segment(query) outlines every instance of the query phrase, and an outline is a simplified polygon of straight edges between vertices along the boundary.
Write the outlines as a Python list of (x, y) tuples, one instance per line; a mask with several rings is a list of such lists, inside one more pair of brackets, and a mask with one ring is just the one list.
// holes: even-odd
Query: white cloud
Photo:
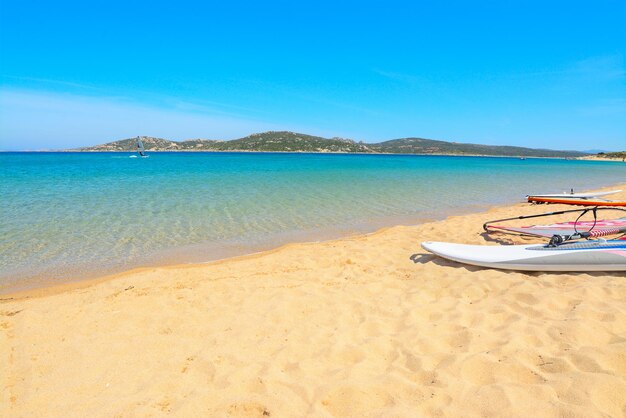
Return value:
[(52, 148), (59, 149), (96, 144), (138, 135), (152, 135), (177, 140), (193, 138), (229, 139), (264, 130), (277, 129), (273, 124), (230, 113), (226, 114), (221, 110), (202, 105), (186, 104), (182, 101), (171, 107), (158, 107), (142, 104), (125, 98), (56, 93), (44, 91), (9, 89), (0, 89), (0, 149), (11, 150)]

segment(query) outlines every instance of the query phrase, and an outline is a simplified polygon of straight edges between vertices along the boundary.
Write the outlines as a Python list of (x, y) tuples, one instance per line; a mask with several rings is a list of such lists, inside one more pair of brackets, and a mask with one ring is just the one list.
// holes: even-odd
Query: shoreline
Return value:
[[(623, 272), (561, 273), (501, 271), (459, 264), (433, 256), (420, 248), (420, 241), (440, 240), (489, 246), (546, 241), (541, 239), (481, 232), (485, 220), (560, 210), (565, 207), (520, 203), (410, 226), (395, 226), (362, 235), (328, 241), (288, 244), (269, 251), (206, 263), (136, 269), (97, 279), (0, 297), (0, 359), (5, 366), (1, 379), (0, 416), (11, 416), (99, 416), (335, 416), (620, 416), (626, 406), (626, 372), (623, 362), (626, 337), (626, 283)], [(567, 215), (550, 218), (550, 222), (573, 220)], [(626, 191), (613, 198), (626, 200)]]
[[(544, 156), (512, 155), (467, 154), (427, 153), (392, 153), (370, 152), (351, 152), (329, 151), (274, 151), (252, 150), (193, 150), (146, 150), (146, 153), (247, 153), (270, 154), (303, 154), (326, 155), (362, 155), (415, 156), (457, 157), (478, 157), (501, 158), (526, 159), (547, 159), (570, 160), (609, 161), (620, 161), (613, 159), (597, 159), (585, 157), (566, 157)], [(78, 154), (87, 153), (135, 154), (136, 152), (131, 150), (127, 151), (111, 150), (23, 150), (21, 151), (0, 151), (4, 153), (74, 153)]]
[[(228, 255), (221, 257), (200, 259), (188, 256), (186, 260), (173, 255), (192, 249), (204, 249), (208, 246), (216, 246), (220, 243), (199, 243), (165, 249), (156, 252), (150, 257), (151, 261), (132, 267), (123, 269), (95, 270), (85, 274), (81, 273), (70, 273), (67, 278), (60, 281), (54, 278), (46, 278), (46, 273), (24, 279), (24, 284), (15, 283), (0, 286), (0, 302), (4, 297), (16, 294), (28, 294), (32, 292), (39, 294), (46, 289), (58, 286), (62, 288), (68, 287), (73, 288), (83, 282), (89, 283), (112, 279), (133, 272), (161, 268), (172, 268), (199, 265), (203, 265), (274, 252), (292, 245), (305, 244), (313, 244), (352, 239), (379, 233), (390, 228), (399, 227), (409, 227), (431, 222), (439, 222), (453, 216), (462, 216), (491, 210), (503, 205), (485, 204), (467, 206), (446, 210), (443, 217), (425, 216), (430, 214), (417, 214), (409, 216), (391, 216), (339, 230), (335, 227), (328, 227), (282, 233), (277, 235), (295, 238), (277, 239), (271, 242), (248, 247), (248, 250), (241, 250), (223, 251)], [(229, 241), (229, 245), (238, 246)], [(177, 258), (182, 261), (171, 261)], [(164, 257), (170, 261), (163, 261)]]
[(314, 246), (318, 244), (331, 244), (335, 242), (345, 241), (377, 235), (395, 227), (406, 227), (403, 225), (394, 225), (396, 226), (384, 227), (372, 232), (341, 237), (327, 240), (290, 242), (270, 249), (223, 258), (201, 262), (180, 263), (163, 265), (147, 266), (134, 268), (120, 272), (81, 280), (50, 284), (39, 287), (4, 293), (0, 293), (0, 304), (5, 301), (13, 301), (36, 298), (40, 298), (86, 288), (102, 283), (125, 278), (131, 276), (157, 270), (180, 270), (214, 266), (231, 262), (248, 261), (264, 257), (299, 246)]
[[(263, 161), (262, 167), (279, 162), (280, 174), (301, 161), (310, 161), (297, 173), (310, 184), (303, 196), (316, 204), (289, 203), (288, 195), (281, 196), (282, 185), (276, 196), (284, 200), (283, 206), (300, 208), (289, 211), (287, 222), (281, 222), (281, 211), (272, 209), (266, 214), (255, 211), (255, 202), (248, 197), (257, 193), (249, 187), (250, 181), (238, 183), (233, 192), (246, 191), (234, 198), (220, 184), (229, 182), (228, 174), (215, 174), (211, 181), (201, 182), (204, 194), (192, 199), (192, 182), (186, 183), (184, 191), (176, 175), (177, 165), (187, 165), (185, 155), (164, 153), (154, 156), (159, 162), (140, 168), (129, 159), (127, 153), (97, 154), (95, 160), (84, 155), (55, 153), (51, 155), (41, 154), (41, 159), (54, 161), (53, 170), (64, 177), (62, 163), (87, 167), (92, 160), (105, 167), (120, 167), (130, 175), (119, 175), (112, 169), (106, 172), (114, 181), (110, 185), (127, 184), (121, 191), (127, 198), (119, 203), (124, 208), (119, 217), (110, 215), (115, 211), (109, 203), (117, 200), (115, 194), (94, 206), (103, 193), (96, 186), (99, 176), (74, 182), (64, 182), (61, 189), (73, 197), (81, 189), (92, 208), (104, 213), (90, 212), (93, 219), (86, 221), (80, 205), (70, 205), (68, 199), (59, 197), (59, 203), (66, 208), (55, 215), (60, 223), (46, 222), (40, 233), (23, 222), (10, 224), (6, 231), (20, 233), (11, 239), (16, 250), (4, 254), (4, 267), (0, 269), (0, 295), (61, 282), (96, 278), (139, 267), (151, 267), (193, 262), (203, 262), (272, 249), (288, 242), (319, 241), (372, 232), (380, 228), (401, 224), (411, 225), (448, 216), (482, 211), (496, 205), (513, 204), (522, 200), (521, 193), (548, 191), (555, 185), (573, 186), (577, 191), (623, 180), (622, 170), (609, 164), (566, 163), (548, 159), (536, 159), (527, 163), (508, 158), (405, 157), (320, 157), (316, 154), (264, 157), (244, 158), (246, 168), (238, 178), (255, 179), (256, 161)], [(389, 188), (374, 189), (372, 181), (356, 181), (360, 191), (353, 198), (350, 176), (358, 176), (357, 171), (349, 171), (337, 179), (345, 190), (336, 195), (323, 189), (332, 183), (318, 167), (347, 166), (382, 167), (383, 178), (380, 184), (387, 182)], [(46, 220), (45, 203), (34, 205), (35, 212), (22, 213), (20, 207), (29, 204), (30, 181), (23, 184), (8, 206), (16, 219)], [(246, 203), (241, 208), (253, 222), (248, 226), (235, 217), (226, 224), (220, 216), (229, 210), (227, 200)], [(439, 167), (449, 167), (456, 176), (466, 164), (476, 176), (476, 189), (471, 178), (461, 178), (464, 188), (444, 176), (436, 177)], [(152, 174), (160, 170), (168, 173), (169, 192), (178, 200), (171, 200), (150, 185)], [(155, 207), (156, 213), (144, 218), (139, 229), (132, 227), (135, 222), (128, 208), (139, 203)], [(204, 162), (214, 159), (217, 163), (239, 161), (236, 154), (203, 153), (207, 158), (187, 152), (191, 162)], [(173, 205), (193, 200), (193, 204), (181, 212), (183, 225), (174, 227), (169, 226)], [(260, 175), (261, 184), (268, 189), (288, 179), (273, 173)], [(145, 192), (137, 193), (131, 179), (134, 174), (144, 172), (151, 174), (140, 185)], [(77, 219), (84, 223), (80, 232), (86, 234), (85, 245), (70, 232)], [(46, 176), (32, 176), (34, 187), (56, 187)], [(212, 164), (197, 164), (198, 171), (212, 176), (215, 171)], [(511, 183), (490, 177), (490, 168), (511, 178)], [(40, 160), (36, 154), (23, 154), (14, 161)], [(57, 228), (61, 241), (56, 243), (45, 234)], [(584, 167), (591, 167), (589, 176), (575, 177)], [(97, 233), (105, 233), (106, 245), (98, 245)], [(356, 199), (365, 205), (350, 210), (350, 201)], [(271, 199), (264, 197), (263, 204), (270, 208), (277, 207)], [(439, 194), (439, 184), (451, 185), (445, 193)], [(436, 176), (426, 182), (419, 169), (424, 166), (424, 176)], [(397, 184), (394, 177), (396, 168), (401, 169)], [(159, 235), (174, 232), (177, 236), (166, 238)], [(204, 212), (196, 207), (196, 203), (210, 209)], [(372, 196), (389, 196), (389, 202)], [(219, 200), (209, 197), (218, 190)], [(36, 245), (44, 245), (45, 251), (38, 251)], [(196, 178), (193, 169), (188, 178)], [(114, 228), (108, 234), (108, 224)], [(528, 177), (516, 175), (527, 172)]]
[[(157, 269), (168, 269), (189, 268), (219, 264), (238, 260), (255, 258), (275, 253), (293, 246), (323, 244), (374, 236), (394, 228), (411, 228), (433, 223), (445, 222), (451, 218), (485, 214), (505, 208), (518, 207), (523, 210), (523, 206), (530, 205), (526, 202), (519, 202), (500, 205), (482, 205), (473, 208), (467, 207), (452, 210), (442, 218), (429, 219), (419, 222), (396, 223), (375, 227), (368, 232), (367, 228), (353, 232), (316, 240), (302, 240), (288, 241), (275, 246), (260, 246), (258, 251), (246, 252), (230, 256), (202, 261), (187, 261), (145, 265), (134, 267), (120, 271), (88, 274), (86, 278), (78, 278), (74, 275), (69, 279), (58, 282), (53, 279), (45, 279), (33, 285), (28, 285), (24, 288), (12, 289), (19, 286), (6, 287), (10, 290), (0, 289), (0, 301), (20, 299), (34, 297), (43, 297), (49, 294), (57, 294), (69, 290), (79, 289), (100, 283)], [(626, 184), (619, 184), (582, 191), (585, 193), (595, 191), (608, 191), (618, 189), (626, 190)], [(558, 205), (532, 205), (532, 207), (541, 207), (546, 212)], [(320, 233), (316, 229), (309, 234)], [(169, 251), (181, 251), (177, 247)], [(306, 231), (298, 231), (306, 236)], [(195, 244), (199, 247), (204, 244)]]
[(618, 162), (622, 163), (626, 162), (624, 159), (620, 158), (596, 157), (598, 156), (587, 156), (583, 157), (577, 157), (576, 159), (580, 160), (589, 161), (593, 161), (612, 162)]

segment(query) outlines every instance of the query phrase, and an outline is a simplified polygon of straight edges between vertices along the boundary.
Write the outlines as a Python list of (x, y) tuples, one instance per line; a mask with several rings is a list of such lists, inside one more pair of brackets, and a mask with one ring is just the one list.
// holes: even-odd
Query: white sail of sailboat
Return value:
[(139, 156), (143, 158), (147, 158), (148, 156), (145, 152), (145, 148), (142, 141), (141, 142), (141, 137), (138, 136), (136, 139), (136, 149)]
[(137, 149), (138, 152), (141, 157), (144, 157), (145, 155), (145, 149), (140, 137), (137, 137), (136, 143)]

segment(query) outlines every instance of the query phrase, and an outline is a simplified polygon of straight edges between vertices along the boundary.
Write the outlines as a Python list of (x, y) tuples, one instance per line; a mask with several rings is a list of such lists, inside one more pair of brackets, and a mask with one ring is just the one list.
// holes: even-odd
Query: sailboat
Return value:
[[(150, 156), (146, 155), (144, 146), (139, 136), (136, 139), (136, 146), (137, 152), (141, 158), (147, 158)], [(136, 158), (138, 157), (134, 155), (130, 157), (132, 158)]]

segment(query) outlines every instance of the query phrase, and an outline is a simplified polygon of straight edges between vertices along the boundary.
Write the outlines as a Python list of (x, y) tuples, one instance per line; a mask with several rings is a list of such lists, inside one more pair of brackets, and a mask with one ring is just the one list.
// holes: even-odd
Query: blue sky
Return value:
[(2, 0), (0, 12), (0, 149), (64, 148), (106, 142), (142, 134), (178, 140), (193, 138), (230, 139), (265, 130), (290, 130), (331, 137), (338, 136), (369, 142), (413, 136), (454, 141), (568, 149), (626, 149), (626, 84), (624, 57), (626, 42), (626, 1), (583, 1), (351, 2), (228, 2), (14, 1)]

